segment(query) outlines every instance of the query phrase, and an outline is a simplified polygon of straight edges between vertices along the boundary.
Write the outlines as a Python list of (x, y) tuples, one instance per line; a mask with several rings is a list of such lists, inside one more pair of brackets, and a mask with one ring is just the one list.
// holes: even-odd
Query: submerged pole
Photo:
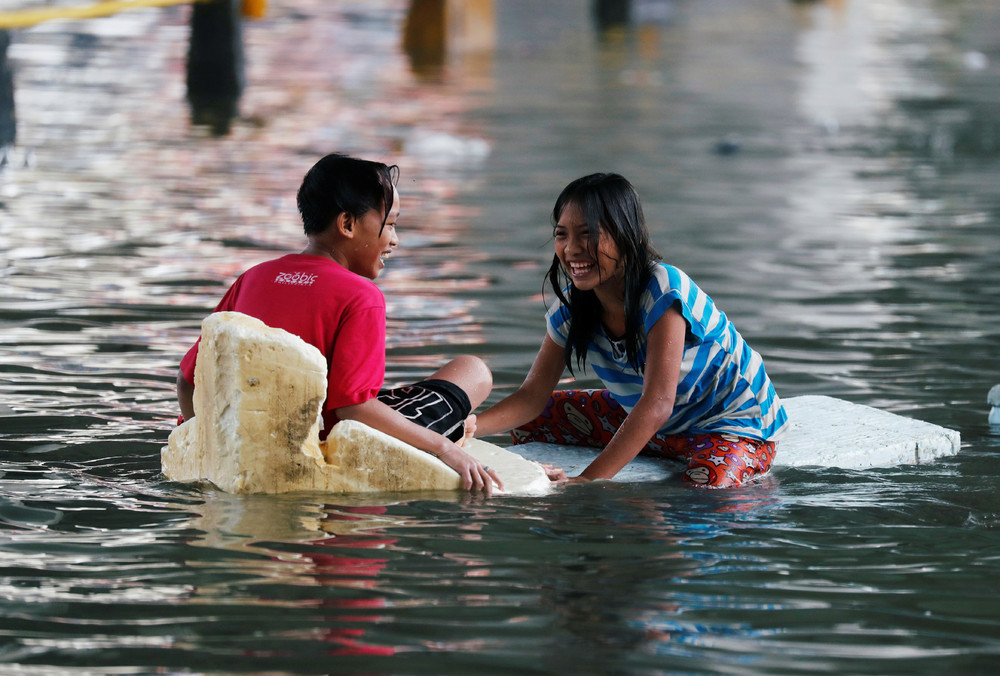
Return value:
[(193, 124), (210, 126), (214, 135), (223, 136), (229, 133), (232, 121), (238, 114), (238, 106), (244, 85), (244, 58), (242, 34), (242, 0), (212, 0), (208, 2), (197, 2), (192, 5), (190, 41), (187, 64), (187, 93)]

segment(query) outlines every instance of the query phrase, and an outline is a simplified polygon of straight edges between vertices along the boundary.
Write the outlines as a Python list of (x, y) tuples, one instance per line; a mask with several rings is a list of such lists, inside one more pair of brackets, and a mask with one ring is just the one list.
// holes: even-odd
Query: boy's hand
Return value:
[(495, 471), (488, 468), (481, 464), (456, 444), (452, 444), (446, 450), (437, 456), (442, 461), (457, 472), (462, 480), (464, 489), (484, 492), (489, 497), (492, 493), (494, 482), (502, 492), (504, 484)]

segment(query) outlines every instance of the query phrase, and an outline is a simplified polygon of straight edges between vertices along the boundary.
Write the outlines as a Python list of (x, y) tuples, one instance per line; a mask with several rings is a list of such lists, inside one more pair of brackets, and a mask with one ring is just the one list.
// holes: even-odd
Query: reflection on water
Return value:
[[(987, 581), (998, 574), (997, 429), (986, 426), (986, 391), (1000, 380), (998, 240), (1000, 13), (993, 3), (895, 0), (503, 1), (297, 0), (270, 4), (266, 18), (242, 24), (244, 86), (227, 129), (192, 119), (186, 74), (192, 7), (127, 11), (104, 19), (50, 22), (1, 34), (16, 98), (17, 140), (0, 161), (0, 524), (0, 661), (25, 671), (362, 673), (621, 673), (989, 672), (999, 661), (997, 595)], [(293, 192), (315, 158), (335, 148), (402, 166), (400, 248), (379, 282), (389, 301), (389, 384), (420, 378), (457, 352), (480, 353), (494, 368), (498, 397), (517, 386), (542, 337), (543, 275), (551, 257), (549, 207), (566, 182), (592, 170), (620, 170), (638, 186), (658, 250), (704, 285), (766, 359), (782, 396), (817, 393), (842, 397), (958, 428), (966, 445), (958, 457), (925, 466), (868, 471), (786, 469), (763, 484), (721, 494), (689, 491), (672, 482), (576, 486), (543, 498), (483, 500), (444, 494), (377, 496), (238, 496), (162, 481), (158, 452), (175, 417), (174, 370), (205, 315), (240, 271), (303, 245)]]

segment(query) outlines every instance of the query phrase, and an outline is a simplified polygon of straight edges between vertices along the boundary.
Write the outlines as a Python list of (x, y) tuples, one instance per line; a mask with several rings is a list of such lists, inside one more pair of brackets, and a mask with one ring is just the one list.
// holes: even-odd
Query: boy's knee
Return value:
[(478, 357), (470, 355), (462, 355), (452, 360), (440, 373), (463, 389), (469, 397), (473, 409), (477, 408), (489, 395), (492, 389), (493, 381), (492, 373), (485, 361)]
[(493, 378), (492, 373), (485, 361), (478, 357), (474, 356), (465, 356), (470, 362), (469, 368), (476, 380), (482, 383), (487, 387), (491, 389), (493, 384)]
[(493, 378), (492, 373), (485, 361), (478, 357), (472, 356), (465, 356), (469, 363), (466, 367), (473, 385), (474, 391), (470, 393), (470, 399), (472, 400), (474, 409), (488, 397), (493, 387)]

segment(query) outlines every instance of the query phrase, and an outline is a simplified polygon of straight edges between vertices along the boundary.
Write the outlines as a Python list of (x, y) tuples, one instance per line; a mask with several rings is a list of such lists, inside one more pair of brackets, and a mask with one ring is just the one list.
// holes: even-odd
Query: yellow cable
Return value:
[(23, 28), (33, 26), (46, 21), (58, 19), (82, 19), (102, 17), (108, 16), (124, 10), (137, 8), (156, 7), (185, 4), (201, 0), (103, 0), (91, 5), (72, 7), (68, 6), (21, 10), (9, 12), (0, 12), (0, 29)]

